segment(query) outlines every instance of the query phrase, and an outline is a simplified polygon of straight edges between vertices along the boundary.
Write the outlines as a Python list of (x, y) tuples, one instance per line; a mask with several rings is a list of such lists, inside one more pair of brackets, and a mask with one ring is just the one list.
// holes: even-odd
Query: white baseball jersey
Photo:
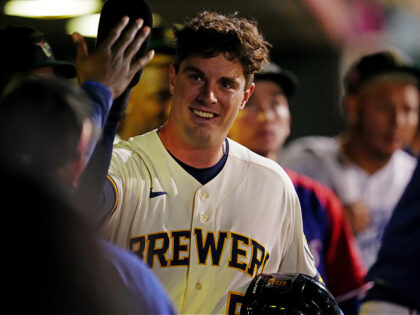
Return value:
[(362, 200), (369, 210), (371, 223), (369, 227), (355, 236), (356, 241), (366, 267), (368, 268), (375, 262), (381, 243), (384, 230), (394, 209), (410, 179), (416, 165), (416, 159), (401, 150), (396, 151), (392, 156), (388, 164), (373, 174), (368, 173), (347, 159), (341, 150), (338, 137), (327, 137), (309, 136), (292, 141), (282, 152), (280, 158), (281, 164), (303, 174), (313, 177), (333, 189), (344, 204), (350, 204), (357, 201)]
[(304, 236), (299, 201), (289, 177), (277, 163), (257, 155), (234, 141), (229, 140), (229, 156), (221, 172), (207, 184), (202, 185), (179, 165), (164, 147), (156, 131), (123, 141), (115, 146), (109, 173), (118, 191), (118, 204), (103, 228), (106, 238), (136, 253), (148, 263), (166, 288), (180, 313), (191, 314), (231, 314), (238, 312), (245, 292), (253, 277), (259, 272), (298, 272), (313, 276), (317, 273)]

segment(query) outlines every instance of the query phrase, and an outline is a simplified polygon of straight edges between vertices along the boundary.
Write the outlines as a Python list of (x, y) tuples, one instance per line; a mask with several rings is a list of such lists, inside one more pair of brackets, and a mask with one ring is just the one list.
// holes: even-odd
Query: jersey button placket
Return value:
[(205, 200), (209, 198), (209, 196), (208, 192), (204, 190), (200, 190), (199, 192), (199, 196), (201, 200)]
[[(208, 293), (206, 287), (204, 286), (203, 267), (198, 263), (199, 261), (198, 251), (196, 241), (191, 242), (190, 259), (190, 264), (187, 283), (188, 290), (184, 299), (185, 306), (188, 304), (193, 305), (196, 303), (197, 293), (204, 294)], [(205, 237), (209, 223), (211, 220), (209, 211), (211, 210), (210, 196), (209, 192), (204, 187), (200, 187), (196, 192), (194, 198), (192, 229), (191, 233), (194, 235), (195, 231), (200, 232)]]
[[(205, 201), (209, 198), (209, 193), (203, 189), (201, 189), (198, 194), (200, 200)], [(209, 218), (209, 215), (202, 213), (200, 216), (201, 222), (205, 223), (208, 222)]]
[(202, 289), (202, 284), (199, 282), (198, 281), (195, 285), (195, 289), (199, 291)]

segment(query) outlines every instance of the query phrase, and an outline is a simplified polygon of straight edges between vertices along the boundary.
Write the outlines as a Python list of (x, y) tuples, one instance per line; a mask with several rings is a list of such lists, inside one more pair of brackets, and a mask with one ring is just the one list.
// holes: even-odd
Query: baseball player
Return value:
[(344, 80), (346, 91), (343, 99), (347, 120), (347, 128), (339, 135), (332, 137), (309, 136), (291, 141), (280, 154), (280, 161), (283, 165), (316, 179), (333, 189), (344, 205), (355, 235), (356, 241), (365, 265), (368, 269), (374, 262), (381, 243), (383, 232), (395, 206), (406, 186), (416, 165), (416, 159), (405, 152), (402, 149), (412, 138), (417, 128), (420, 95), (418, 87), (420, 76), (420, 70), (411, 64), (403, 55), (391, 50), (386, 50), (363, 56), (349, 70)]
[[(342, 205), (331, 189), (304, 175), (285, 169), (292, 181), (300, 201), (303, 220), (303, 227), (311, 252), (314, 256), (316, 266), (328, 288), (340, 303), (341, 308), (345, 314), (357, 314), (358, 297), (363, 293), (365, 270), (358, 251)], [(274, 63), (270, 63), (259, 73), (254, 77), (255, 89), (245, 109), (239, 113), (229, 133), (231, 138), (260, 154), (276, 161), (279, 153), (290, 132), (291, 122), (289, 107), (289, 100), (294, 95), (298, 85), (298, 79), (293, 73), (280, 67)]]
[(114, 204), (101, 231), (109, 240), (129, 249), (144, 259), (163, 283), (180, 313), (191, 314), (238, 314), (246, 290), (254, 277), (261, 272), (300, 272), (315, 278), (317, 274), (313, 258), (307, 246), (303, 233), (299, 201), (290, 179), (278, 164), (254, 153), (225, 136), (237, 114), (244, 107), (254, 88), (253, 76), (267, 60), (269, 45), (263, 38), (254, 23), (235, 15), (227, 16), (205, 11), (186, 21), (184, 27), (176, 33), (176, 56), (170, 70), (170, 87), (172, 102), (168, 120), (161, 128), (119, 143), (114, 148), (107, 183), (114, 188)]

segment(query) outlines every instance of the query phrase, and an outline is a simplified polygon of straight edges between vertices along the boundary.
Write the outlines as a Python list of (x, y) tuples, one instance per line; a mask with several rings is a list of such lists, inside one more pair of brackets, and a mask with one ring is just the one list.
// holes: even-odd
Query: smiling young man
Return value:
[(168, 120), (161, 128), (119, 143), (114, 148), (107, 184), (113, 184), (115, 195), (114, 209), (109, 213), (102, 232), (107, 238), (139, 255), (154, 271), (166, 288), (180, 313), (191, 314), (238, 313), (246, 290), (256, 274), (262, 272), (299, 272), (315, 277), (317, 272), (303, 234), (299, 202), (290, 179), (277, 163), (257, 155), (225, 136), (239, 111), (243, 109), (254, 88), (253, 75), (267, 62), (269, 46), (254, 23), (236, 16), (226, 16), (209, 12), (202, 12), (186, 22), (183, 28), (176, 32), (176, 56), (170, 70), (171, 109)]

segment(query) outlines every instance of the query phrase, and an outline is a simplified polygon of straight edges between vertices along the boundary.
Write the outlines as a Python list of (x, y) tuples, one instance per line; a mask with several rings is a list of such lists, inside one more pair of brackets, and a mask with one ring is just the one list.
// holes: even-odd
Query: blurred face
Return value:
[(412, 139), (416, 130), (418, 123), (419, 99), (419, 92), (416, 86), (411, 83), (393, 80), (373, 83), (368, 85), (359, 92), (358, 95), (351, 97), (350, 102), (354, 104), (350, 111), (354, 118), (353, 126), (354, 136), (359, 138), (359, 141), (365, 150), (379, 158), (389, 158), (395, 150), (402, 148)]
[(171, 95), (169, 89), (169, 67), (173, 57), (166, 55), (156, 55), (152, 61), (144, 69), (139, 83), (133, 88), (127, 108), (124, 119), (121, 124), (119, 131), (120, 137), (125, 140), (129, 138), (149, 131), (159, 127), (166, 121), (169, 113)]
[(283, 91), (279, 85), (271, 81), (266, 81), (262, 80), (256, 82), (254, 91), (247, 105), (244, 110), (240, 112), (231, 129), (229, 135), (232, 139), (242, 144), (258, 154), (275, 159), (278, 151), (280, 150), (290, 133), (290, 115), (288, 101)]
[(178, 72), (171, 65), (171, 75), (170, 86), (173, 97), (171, 110), (168, 122), (166, 126), (177, 139), (193, 148), (207, 148), (221, 146), (239, 110), (243, 108), (253, 90), (253, 85), (245, 90), (245, 79), (241, 63), (229, 61), (223, 54), (219, 54), (214, 57), (208, 58), (197, 56), (191, 56), (181, 62)]

